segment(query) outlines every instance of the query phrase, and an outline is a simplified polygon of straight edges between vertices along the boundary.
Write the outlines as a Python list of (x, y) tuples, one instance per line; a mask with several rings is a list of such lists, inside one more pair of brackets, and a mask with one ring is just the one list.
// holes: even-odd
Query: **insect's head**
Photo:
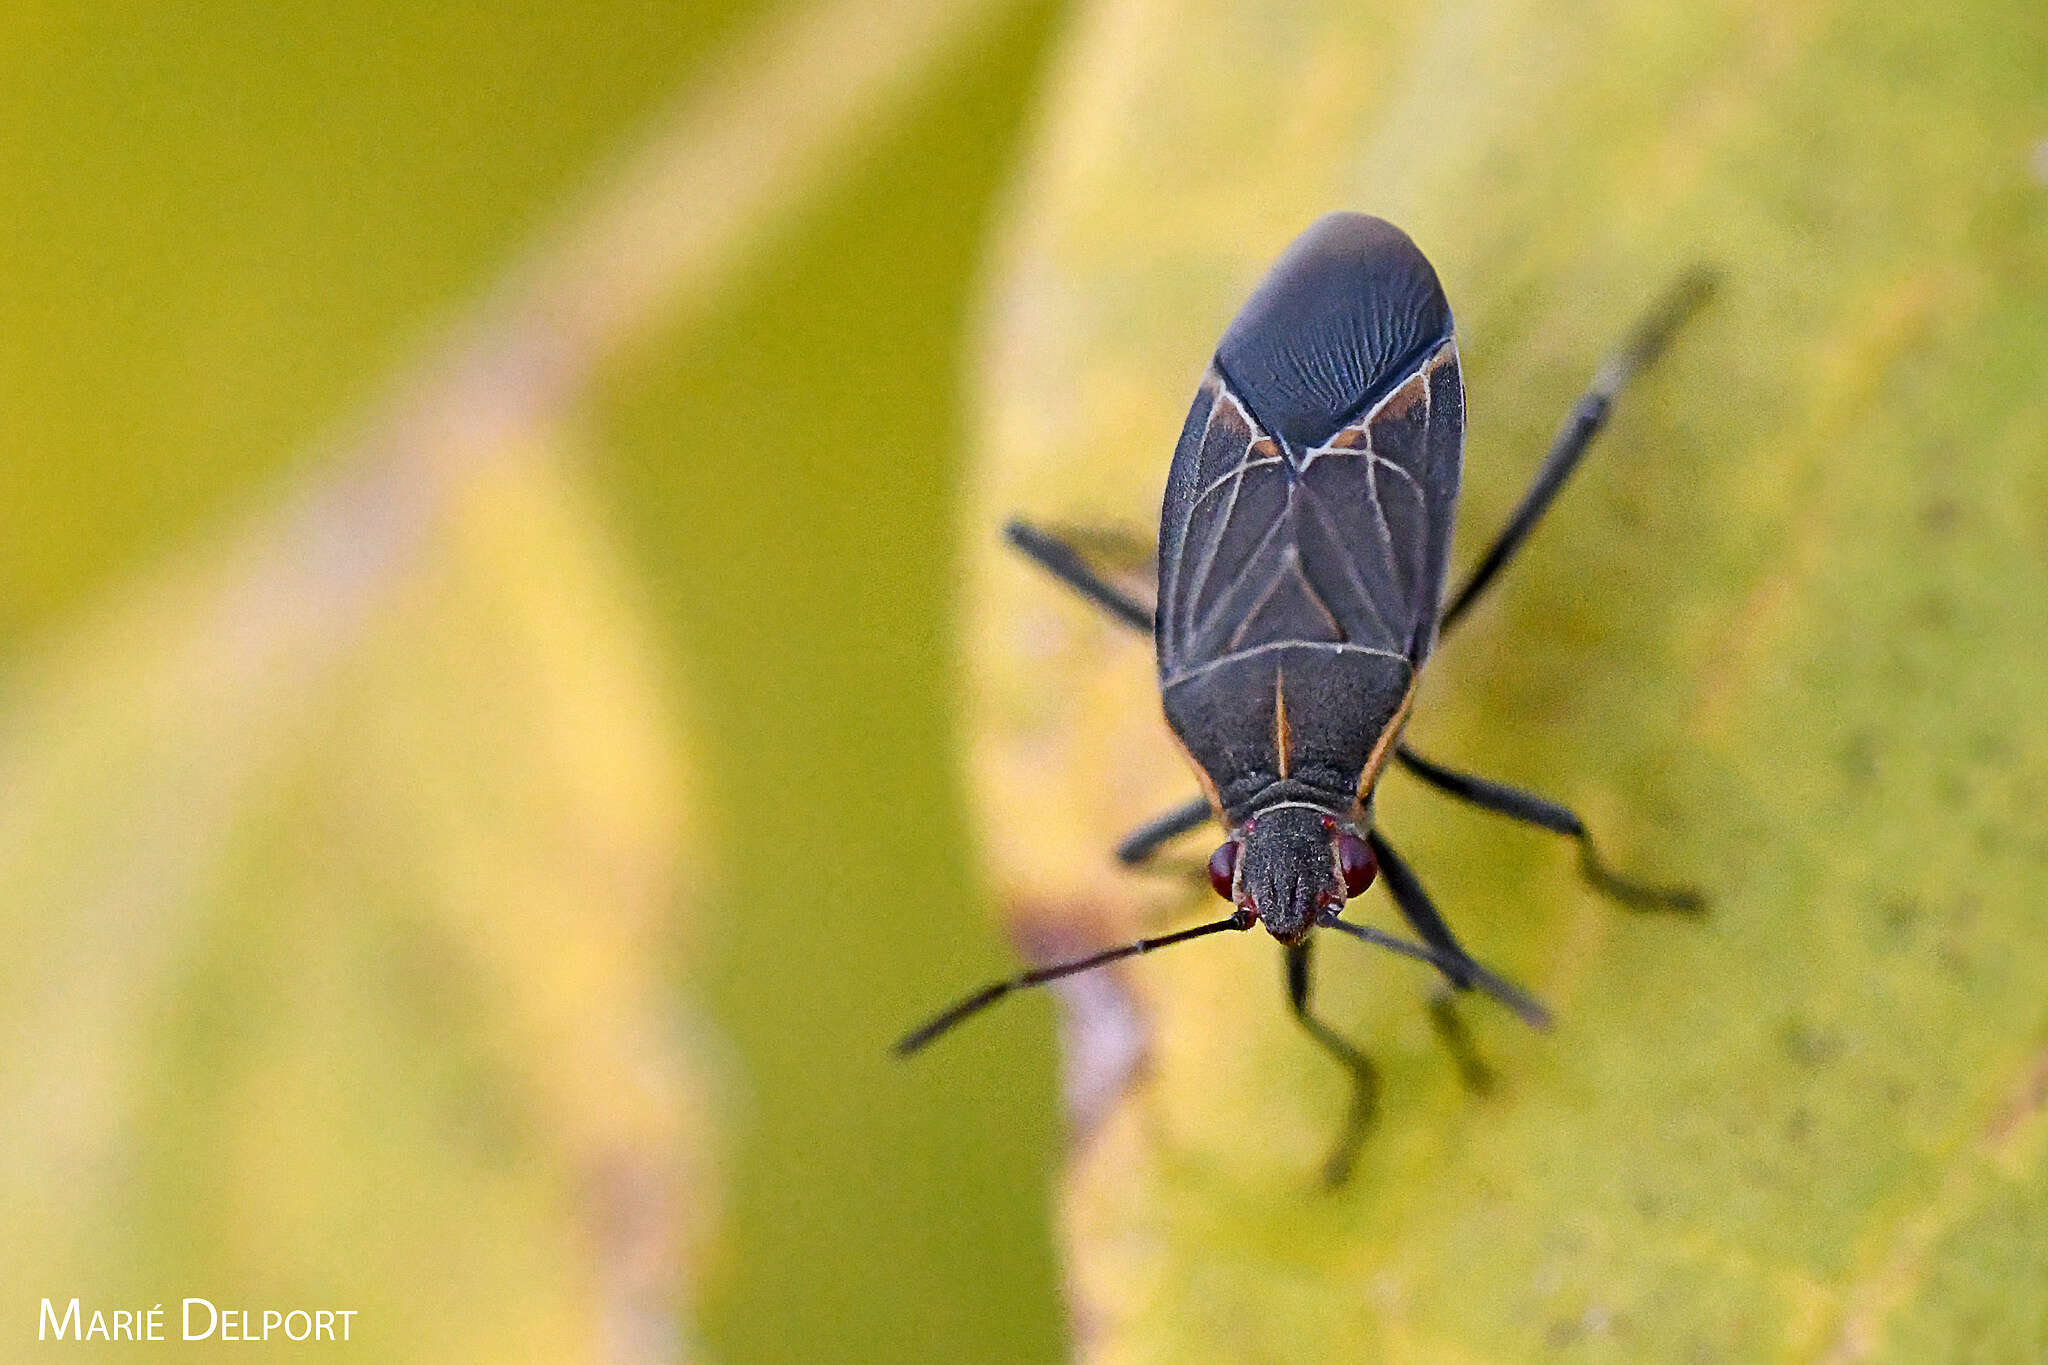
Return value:
[(1377, 874), (1377, 862), (1368, 844), (1354, 829), (1322, 811), (1301, 805), (1270, 809), (1250, 819), (1213, 854), (1208, 867), (1212, 885), (1220, 896), (1257, 915), (1270, 934), (1286, 944), (1300, 941), (1323, 910), (1337, 908), (1369, 887)]

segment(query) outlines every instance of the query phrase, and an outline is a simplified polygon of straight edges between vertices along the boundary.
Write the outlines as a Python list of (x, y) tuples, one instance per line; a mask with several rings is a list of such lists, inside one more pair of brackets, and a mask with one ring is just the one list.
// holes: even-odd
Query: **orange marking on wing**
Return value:
[(1417, 672), (1411, 675), (1411, 681), (1395, 714), (1389, 721), (1376, 742), (1361, 777), (1358, 802), (1361, 813), (1368, 800), (1396, 739), (1404, 728), (1416, 694), (1419, 676)]
[(1279, 776), (1284, 779), (1290, 776), (1291, 760), (1291, 729), (1287, 714), (1284, 690), (1284, 670), (1277, 670), (1276, 677), (1274, 736)]
[[(1418, 404), (1427, 400), (1431, 374), (1441, 361), (1432, 359), (1385, 399), (1373, 417), (1374, 421), (1403, 418)], [(1439, 352), (1440, 357), (1446, 352)]]

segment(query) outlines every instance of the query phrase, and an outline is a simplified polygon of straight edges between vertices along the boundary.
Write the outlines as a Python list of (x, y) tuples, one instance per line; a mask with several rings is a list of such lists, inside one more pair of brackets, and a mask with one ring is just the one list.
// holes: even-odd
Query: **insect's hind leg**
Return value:
[(1149, 636), (1153, 629), (1153, 609), (1106, 581), (1068, 540), (1016, 518), (1003, 528), (1006, 541), (1033, 562), (1124, 625)]
[(1311, 942), (1307, 940), (1284, 947), (1286, 983), (1291, 1011), (1304, 1030), (1350, 1074), (1353, 1088), (1352, 1103), (1339, 1138), (1325, 1162), (1323, 1176), (1326, 1186), (1335, 1187), (1345, 1183), (1377, 1113), (1380, 1083), (1377, 1068), (1365, 1053), (1330, 1027), (1312, 1011)]
[(1696, 914), (1705, 910), (1705, 896), (1692, 888), (1652, 886), (1620, 876), (1607, 867), (1582, 819), (1568, 808), (1537, 795), (1488, 779), (1441, 766), (1402, 745), (1396, 749), (1396, 758), (1408, 771), (1442, 792), (1486, 810), (1573, 838), (1578, 845), (1581, 876), (1597, 891), (1631, 910)]
[(1531, 485), (1501, 531), (1440, 616), (1439, 629), (1446, 632), (1474, 604), (1531, 533), (1608, 420), (1614, 399), (1628, 382), (1661, 354), (1674, 334), (1713, 292), (1715, 272), (1700, 265), (1685, 274), (1637, 325), (1622, 346), (1603, 363), (1555, 438)]

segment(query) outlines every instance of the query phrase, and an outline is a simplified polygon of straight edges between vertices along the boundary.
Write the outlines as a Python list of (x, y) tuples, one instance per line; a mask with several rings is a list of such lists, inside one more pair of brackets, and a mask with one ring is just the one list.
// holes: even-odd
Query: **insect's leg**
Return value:
[(1104, 572), (1141, 571), (1149, 576), (1156, 575), (1156, 548), (1152, 532), (1142, 532), (1125, 525), (1103, 524), (1056, 523), (1035, 528), (1058, 538)]
[[(1504, 986), (1526, 997), (1522, 992), (1492, 976), (1470, 958), (1436, 910), (1414, 872), (1377, 831), (1368, 831), (1368, 841), (1379, 863), (1380, 873), (1402, 914), (1421, 937), (1445, 957), (1466, 967), (1462, 979), (1448, 967), (1441, 968), (1457, 991), (1471, 990), (1481, 975), (1491, 978), (1490, 994)], [(1492, 1088), (1495, 1074), (1479, 1054), (1453, 998), (1441, 989), (1432, 998), (1429, 1009), (1432, 1027), (1455, 1061), (1462, 1082), (1469, 1090), (1484, 1094)], [(1539, 1028), (1549, 1026), (1538, 1005), (1536, 1018), (1518, 1009), (1526, 1021)]]
[(1587, 392), (1580, 398), (1552, 444), (1536, 476), (1506, 524), (1441, 614), (1439, 629), (1445, 632), (1471, 607), (1536, 526), (1607, 420), (1615, 397), (1634, 375), (1656, 360), (1675, 332), (1711, 294), (1715, 278), (1710, 270), (1698, 266), (1683, 277), (1636, 326), (1623, 346), (1602, 364)]
[(1343, 1129), (1324, 1166), (1324, 1180), (1332, 1188), (1345, 1182), (1376, 1114), (1379, 1088), (1378, 1070), (1368, 1056), (1318, 1018), (1311, 1010), (1311, 940), (1304, 941), (1284, 947), (1286, 983), (1290, 1007), (1297, 1020), (1316, 1042), (1349, 1072), (1353, 1085), (1352, 1103)]
[(1160, 848), (1178, 836), (1198, 828), (1212, 818), (1212, 809), (1206, 797), (1196, 797), (1155, 817), (1128, 834), (1117, 846), (1115, 851), (1117, 859), (1126, 866), (1136, 866), (1148, 862)]
[(1451, 991), (1441, 987), (1432, 994), (1428, 1007), (1432, 1029), (1452, 1056), (1462, 1084), (1473, 1093), (1483, 1095), (1491, 1092), (1497, 1080), (1493, 1069), (1479, 1053)]
[(1456, 938), (1435, 907), (1412, 869), (1391, 847), (1377, 829), (1369, 829), (1365, 836), (1379, 866), (1380, 879), (1386, 885), (1402, 915), (1421, 938), (1448, 961), (1438, 966), (1453, 986), (1462, 991), (1472, 989), (1480, 969)]
[(1004, 528), (1005, 539), (1028, 558), (1082, 596), (1125, 625), (1148, 636), (1153, 631), (1153, 614), (1150, 608), (1108, 582), (1093, 569), (1078, 550), (1058, 536), (1014, 518)]
[(1492, 780), (1446, 768), (1420, 756), (1404, 745), (1396, 749), (1397, 760), (1409, 771), (1440, 791), (1489, 811), (1571, 837), (1577, 842), (1581, 874), (1591, 887), (1632, 910), (1698, 913), (1706, 907), (1704, 897), (1694, 889), (1650, 886), (1621, 877), (1606, 867), (1584, 822), (1572, 810), (1534, 794)]

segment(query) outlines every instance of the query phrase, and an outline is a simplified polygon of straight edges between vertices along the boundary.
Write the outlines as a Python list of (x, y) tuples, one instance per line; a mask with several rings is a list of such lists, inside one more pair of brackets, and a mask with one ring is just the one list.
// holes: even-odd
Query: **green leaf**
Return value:
[[(2048, 15), (2028, 5), (1637, 7), (1616, 1), (1569, 9), (1532, 3), (1095, 6), (1083, 15), (998, 274), (982, 393), (984, 448), (973, 513), (976, 773), (991, 871), (1035, 952), (1081, 950), (1215, 911), (1185, 880), (1119, 873), (1106, 852), (1119, 833), (1195, 789), (1159, 719), (1147, 648), (995, 548), (1003, 514), (1151, 531), (1171, 444), (1215, 337), (1262, 268), (1319, 212), (1356, 207), (1399, 221), (1435, 260), (1458, 316), (1472, 421), (1457, 557), (1467, 563), (1510, 508), (1575, 395), (1642, 306), (1696, 260), (1722, 267), (1721, 296), (1622, 403), (1591, 461), (1485, 606), (1431, 664), (1411, 734), (1425, 752), (1574, 804), (1623, 868), (1707, 885), (1714, 905), (1703, 924), (1627, 915), (1576, 881), (1570, 847), (1387, 779), (1378, 811), (1475, 954), (1535, 987), (1562, 1021), (1541, 1037), (1480, 1001), (1462, 1008), (1499, 1084), (1470, 1094), (1426, 1023), (1424, 973), (1341, 942), (1319, 947), (1319, 1000), (1383, 1065), (1382, 1118), (1348, 1187), (1323, 1195), (1314, 1173), (1345, 1105), (1342, 1077), (1288, 1020), (1272, 946), (1232, 935), (1119, 969), (1115, 993), (1071, 991), (1067, 1059), (1080, 1096), (1064, 1213), (1084, 1354), (1110, 1360), (2038, 1360), (2048, 1349), (2048, 1000), (2037, 965), (2048, 950), (2048, 652), (2048, 462), (2048, 194), (2029, 165), (2048, 126)], [(1143, 1022), (1144, 1064), (1113, 1080), (1130, 1007)], [(1391, 924), (1379, 892), (1358, 909)]]

